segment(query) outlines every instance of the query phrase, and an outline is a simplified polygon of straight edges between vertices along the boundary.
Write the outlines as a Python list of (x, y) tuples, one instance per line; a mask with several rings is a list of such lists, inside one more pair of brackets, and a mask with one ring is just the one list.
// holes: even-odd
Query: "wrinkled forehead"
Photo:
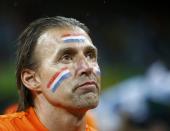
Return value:
[(95, 47), (92, 42), (90, 38), (87, 33), (83, 30), (79, 28), (77, 29), (51, 29), (47, 31), (44, 32), (39, 38), (36, 45), (34, 52), (36, 55), (35, 57), (38, 59), (43, 59), (49, 57), (49, 56), (54, 54), (60, 50), (64, 48), (72, 47), (73, 48), (82, 49), (88, 46), (92, 47), (96, 48)]
[(51, 29), (43, 33), (39, 38), (37, 44), (44, 43), (55, 43), (57, 42), (59, 44), (69, 44), (73, 43), (86, 44), (92, 44), (92, 42), (89, 36), (84, 30), (80, 28), (63, 29), (53, 28), (55, 29)]

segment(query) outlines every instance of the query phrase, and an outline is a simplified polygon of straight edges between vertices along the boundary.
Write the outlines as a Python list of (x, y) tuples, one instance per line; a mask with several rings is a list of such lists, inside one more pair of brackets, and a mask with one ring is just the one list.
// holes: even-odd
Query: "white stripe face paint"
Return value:
[(88, 39), (86, 37), (82, 35), (77, 35), (79, 36), (75, 35), (77, 36), (71, 35), (70, 36), (66, 36), (61, 38), (64, 43), (84, 43), (85, 41), (86, 40)]

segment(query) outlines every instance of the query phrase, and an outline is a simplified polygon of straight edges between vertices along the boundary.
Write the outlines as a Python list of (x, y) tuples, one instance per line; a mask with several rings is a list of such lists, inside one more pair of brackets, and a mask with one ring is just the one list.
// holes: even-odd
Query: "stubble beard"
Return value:
[(79, 95), (75, 95), (73, 99), (73, 102), (76, 108), (78, 109), (82, 109), (83, 111), (83, 109), (87, 110), (95, 108), (98, 104), (99, 102), (99, 93), (89, 92), (84, 94)]

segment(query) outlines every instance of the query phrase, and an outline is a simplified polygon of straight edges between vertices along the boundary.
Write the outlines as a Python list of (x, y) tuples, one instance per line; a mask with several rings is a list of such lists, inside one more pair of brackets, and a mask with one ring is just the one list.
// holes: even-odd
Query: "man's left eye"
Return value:
[(91, 52), (89, 52), (86, 54), (86, 58), (92, 60), (96, 60), (96, 56), (95, 53)]

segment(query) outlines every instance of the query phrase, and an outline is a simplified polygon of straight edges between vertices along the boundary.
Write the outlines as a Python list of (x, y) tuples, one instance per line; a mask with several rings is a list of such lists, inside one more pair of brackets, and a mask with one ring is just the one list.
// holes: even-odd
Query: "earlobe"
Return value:
[(40, 84), (41, 82), (39, 77), (34, 70), (28, 69), (24, 69), (21, 73), (21, 79), (23, 83), (28, 89), (36, 91), (40, 91), (41, 89), (40, 88)]

